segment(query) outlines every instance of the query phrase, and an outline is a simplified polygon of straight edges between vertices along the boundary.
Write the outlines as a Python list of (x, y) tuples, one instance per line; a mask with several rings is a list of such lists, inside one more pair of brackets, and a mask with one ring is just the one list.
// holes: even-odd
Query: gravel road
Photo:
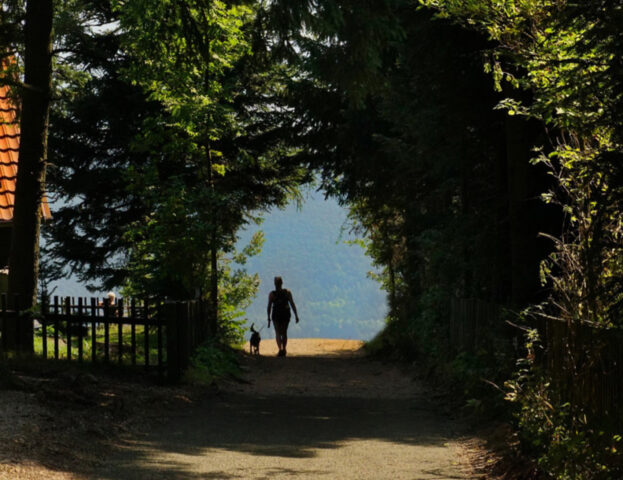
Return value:
[(156, 480), (161, 479), (188, 480), (211, 479), (393, 479), (425, 480), (476, 479), (469, 469), (460, 423), (435, 413), (434, 400), (422, 385), (406, 376), (398, 367), (366, 358), (360, 352), (361, 342), (353, 341), (315, 339), (290, 340), (287, 358), (276, 358), (273, 342), (263, 341), (261, 357), (245, 356), (244, 366), (248, 382), (225, 385), (217, 397), (208, 398), (155, 427), (142, 437), (131, 440), (91, 478), (95, 480)]

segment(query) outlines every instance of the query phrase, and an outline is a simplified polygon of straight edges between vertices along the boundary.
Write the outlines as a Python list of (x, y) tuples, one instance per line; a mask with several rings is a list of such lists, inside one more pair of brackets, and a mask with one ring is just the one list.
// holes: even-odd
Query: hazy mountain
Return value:
[[(280, 275), (284, 280), (284, 287), (291, 290), (301, 318), (300, 325), (291, 324), (290, 334), (294, 337), (314, 337), (368, 339), (381, 329), (386, 312), (386, 299), (377, 282), (366, 277), (371, 268), (370, 260), (359, 246), (344, 244), (348, 237), (340, 238), (340, 232), (346, 218), (346, 212), (332, 199), (325, 201), (321, 193), (312, 192), (300, 211), (294, 205), (290, 205), (284, 210), (273, 210), (266, 218), (262, 225), (243, 234), (241, 244), (248, 240), (251, 234), (259, 228), (264, 232), (266, 240), (261, 254), (250, 259), (247, 265), (248, 272), (259, 272), (261, 283), (259, 294), (247, 311), (248, 321), (261, 325), (266, 325), (266, 310), (268, 293), (274, 289), (273, 276)], [(262, 333), (263, 337), (273, 337), (272, 329)]]
[[(386, 299), (377, 282), (367, 278), (367, 272), (372, 269), (369, 259), (358, 245), (345, 245), (348, 236), (340, 237), (341, 228), (346, 218), (346, 212), (332, 199), (325, 201), (321, 193), (310, 192), (301, 210), (292, 204), (283, 210), (276, 209), (267, 214), (262, 225), (242, 233), (239, 244), (244, 245), (255, 231), (261, 229), (265, 235), (265, 243), (261, 254), (249, 260), (246, 267), (249, 272), (258, 273), (262, 282), (258, 296), (247, 311), (247, 319), (260, 327), (266, 325), (266, 309), (268, 293), (273, 289), (273, 277), (280, 274), (284, 280), (284, 286), (292, 291), (301, 319), (300, 325), (291, 324), (290, 335), (294, 337), (315, 337), (361, 339), (368, 339), (381, 329), (386, 312)], [(72, 277), (55, 283), (57, 289), (55, 294), (66, 296), (93, 296)], [(261, 335), (265, 338), (273, 338), (273, 330), (264, 329)], [(103, 296), (106, 292), (98, 292), (97, 296)]]

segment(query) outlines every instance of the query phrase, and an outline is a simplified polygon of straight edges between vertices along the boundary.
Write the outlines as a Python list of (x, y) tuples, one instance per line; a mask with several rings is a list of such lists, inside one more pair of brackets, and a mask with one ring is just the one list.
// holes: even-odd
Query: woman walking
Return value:
[(268, 299), (267, 316), (268, 314), (268, 328), (270, 328), (271, 320), (271, 313), (275, 331), (276, 341), (279, 351), (278, 356), (286, 356), (287, 336), (287, 331), (290, 320), (290, 305), (294, 313), (297, 324), (299, 321), (297, 310), (290, 291), (283, 288), (283, 282), (282, 277), (278, 276), (274, 278), (275, 290), (270, 292)]

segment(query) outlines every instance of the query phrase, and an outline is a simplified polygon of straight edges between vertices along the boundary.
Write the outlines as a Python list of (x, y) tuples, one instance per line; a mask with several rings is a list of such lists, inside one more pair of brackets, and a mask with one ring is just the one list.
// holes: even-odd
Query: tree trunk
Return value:
[[(47, 131), (51, 89), (53, 0), (28, 0), (26, 8), (25, 33), (25, 85), (21, 93), (21, 106), (19, 162), (17, 175), (9, 269), (9, 298), (12, 302), (15, 294), (20, 294), (19, 306), (21, 311), (31, 308), (36, 302), (36, 289), (38, 273), (39, 240), (42, 198), (44, 194), (47, 153)], [(16, 341), (14, 347), (23, 351), (33, 351), (32, 321), (22, 317), (19, 330), (13, 325), (19, 336), (13, 336)]]

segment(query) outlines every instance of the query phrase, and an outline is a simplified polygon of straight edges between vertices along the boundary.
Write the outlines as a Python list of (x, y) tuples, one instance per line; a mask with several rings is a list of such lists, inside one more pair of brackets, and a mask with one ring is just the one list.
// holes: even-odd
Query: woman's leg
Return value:
[(281, 322), (273, 320), (273, 322), (275, 333), (275, 337), (279, 352), (281, 352), (283, 348), (282, 344), (281, 323)]
[(289, 316), (283, 323), (280, 328), (281, 328), (281, 338), (282, 348), (284, 356), (286, 355), (286, 348), (288, 339), (287, 334), (288, 327), (289, 323)]

